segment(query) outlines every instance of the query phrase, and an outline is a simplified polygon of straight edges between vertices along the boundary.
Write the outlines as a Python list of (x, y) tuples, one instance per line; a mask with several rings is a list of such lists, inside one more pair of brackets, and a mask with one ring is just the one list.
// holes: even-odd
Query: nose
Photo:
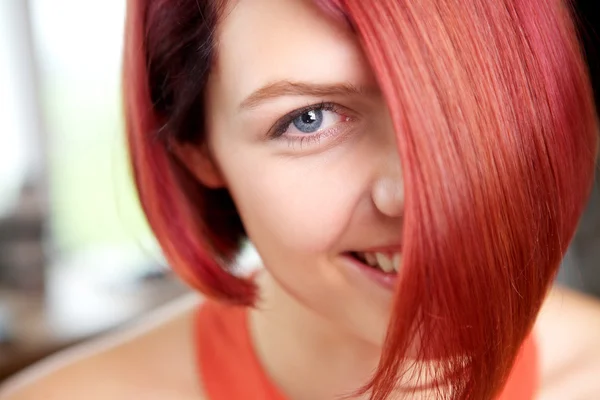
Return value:
[(374, 183), (372, 190), (372, 200), (377, 210), (386, 216), (391, 217), (398, 217), (402, 216), (404, 207), (404, 188), (399, 158), (397, 153), (394, 148), (394, 156), (390, 155), (385, 172), (380, 175)]
[(403, 176), (400, 157), (396, 135), (391, 116), (386, 107), (380, 107), (381, 113), (376, 120), (377, 124), (372, 131), (373, 135), (374, 150), (372, 160), (377, 160), (375, 180), (372, 181), (371, 194), (372, 202), (378, 212), (387, 217), (397, 218), (402, 216), (404, 211), (404, 189)]

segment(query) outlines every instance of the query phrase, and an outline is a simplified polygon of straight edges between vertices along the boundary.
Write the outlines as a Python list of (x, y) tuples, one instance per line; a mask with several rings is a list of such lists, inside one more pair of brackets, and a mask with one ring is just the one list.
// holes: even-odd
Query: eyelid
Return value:
[(276, 139), (284, 135), (290, 124), (297, 118), (309, 111), (316, 110), (323, 110), (332, 111), (350, 117), (348, 114), (353, 114), (348, 109), (337, 104), (329, 102), (321, 102), (304, 107), (290, 112), (278, 120), (269, 131), (267, 136), (271, 139)]

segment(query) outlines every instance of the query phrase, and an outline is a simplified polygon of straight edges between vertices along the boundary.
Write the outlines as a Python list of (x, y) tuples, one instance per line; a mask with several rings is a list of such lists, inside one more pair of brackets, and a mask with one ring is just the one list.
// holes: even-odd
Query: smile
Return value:
[(401, 254), (398, 252), (387, 253), (379, 252), (352, 252), (351, 255), (355, 258), (367, 265), (376, 269), (378, 269), (385, 273), (389, 273), (394, 274), (398, 272), (401, 260)]
[(397, 246), (396, 248), (378, 249), (374, 249), (370, 251), (351, 251), (342, 254), (342, 260), (345, 260), (344, 265), (348, 266), (350, 271), (353, 271), (353, 276), (359, 277), (360, 281), (370, 281), (374, 283), (388, 291), (394, 290), (399, 275), (398, 272), (400, 268), (401, 260), (401, 254), (400, 250)]

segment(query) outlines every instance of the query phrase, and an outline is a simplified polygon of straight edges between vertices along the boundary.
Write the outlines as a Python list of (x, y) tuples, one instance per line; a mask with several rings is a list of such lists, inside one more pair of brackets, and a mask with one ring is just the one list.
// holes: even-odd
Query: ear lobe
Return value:
[(185, 167), (190, 172), (205, 186), (212, 189), (217, 189), (225, 186), (225, 181), (216, 164), (213, 159), (207, 146), (203, 144), (190, 144), (170, 143), (169, 149), (175, 156)]

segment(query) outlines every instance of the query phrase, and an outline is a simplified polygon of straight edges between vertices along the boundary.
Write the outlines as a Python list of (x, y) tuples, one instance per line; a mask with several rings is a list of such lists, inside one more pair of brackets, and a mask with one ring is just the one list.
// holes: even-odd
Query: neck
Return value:
[(268, 273), (262, 272), (258, 278), (258, 282), (261, 289), (261, 300), (257, 308), (250, 313), (250, 329), (257, 354), (270, 378), (286, 396), (290, 400), (332, 399), (351, 394), (368, 382), (379, 361), (381, 348), (369, 343), (334, 325), (287, 294)]

